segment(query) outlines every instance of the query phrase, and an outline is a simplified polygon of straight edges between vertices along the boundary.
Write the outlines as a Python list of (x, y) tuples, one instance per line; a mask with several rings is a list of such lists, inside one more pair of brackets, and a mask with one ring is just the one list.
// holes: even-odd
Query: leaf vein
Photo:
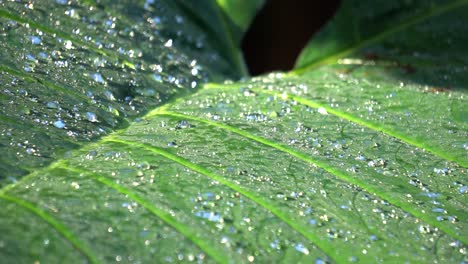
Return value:
[(307, 230), (310, 228), (293, 220), (286, 214), (277, 207), (273, 205), (269, 201), (254, 193), (230, 181), (219, 175), (214, 173), (207, 169), (199, 165), (193, 163), (179, 156), (175, 155), (157, 147), (142, 143), (114, 138), (106, 138), (106, 142), (113, 142), (145, 149), (164, 157), (212, 179), (220, 183), (241, 194), (264, 208), (272, 213), (314, 244), (331, 258), (335, 260), (339, 260), (341, 256), (337, 255), (333, 245), (326, 241), (322, 240), (315, 234)]
[[(202, 239), (198, 239), (195, 231), (194, 231), (189, 227), (179, 222), (172, 216), (170, 214), (155, 206), (149, 201), (127, 188), (114, 182), (107, 178), (90, 171), (88, 171), (82, 168), (72, 167), (62, 164), (62, 168), (71, 171), (87, 175), (99, 182), (121, 193), (126, 195), (141, 205), (153, 214), (162, 220), (187, 238), (191, 241), (211, 257), (218, 263), (227, 263), (228, 258), (222, 255), (219, 250), (218, 250)], [(107, 140), (108, 142), (114, 140)]]
[[(365, 181), (354, 178), (350, 175), (321, 161), (311, 158), (306, 154), (283, 145), (255, 135), (243, 130), (224, 124), (205, 119), (159, 109), (161, 110), (152, 112), (146, 117), (155, 116), (166, 116), (191, 120), (204, 123), (234, 133), (262, 144), (271, 147), (295, 157), (306, 162), (317, 166), (338, 178), (347, 182), (355, 185), (370, 193), (378, 196), (392, 204), (417, 217), (435, 227), (436, 227), (448, 235), (464, 243), (468, 243), (468, 239), (460, 235), (455, 231), (441, 224), (418, 210), (407, 204), (392, 197), (392, 196), (382, 192), (377, 188), (366, 183)], [(234, 187), (239, 188), (235, 184)], [(139, 144), (144, 147), (144, 144)]]
[(87, 48), (92, 51), (96, 53), (110, 58), (117, 59), (121, 60), (124, 65), (132, 69), (136, 69), (135, 68), (134, 64), (124, 59), (120, 59), (116, 52), (105, 51), (101, 49), (95, 47), (86, 42), (76, 38), (64, 32), (60, 31), (54, 29), (35, 22), (19, 16), (12, 14), (6, 10), (0, 7), (0, 17), (2, 17), (10, 19), (23, 24), (28, 24), (32, 28), (38, 29), (42, 31), (50, 34), (54, 34), (59, 37), (70, 40), (79, 45)]
[(53, 227), (57, 231), (67, 240), (82, 254), (92, 263), (100, 263), (94, 253), (79, 240), (65, 225), (61, 223), (57, 220), (51, 215), (45, 211), (39, 208), (35, 205), (19, 198), (15, 197), (2, 193), (0, 193), (0, 199), (16, 204), (21, 207), (28, 210), (33, 213)]
[(371, 45), (380, 41), (391, 35), (401, 31), (411, 26), (419, 23), (425, 20), (445, 13), (468, 4), (468, 0), (460, 0), (448, 4), (432, 7), (427, 11), (418, 15), (411, 17), (404, 21), (399, 24), (397, 24), (393, 27), (384, 30), (380, 33), (363, 40), (357, 43), (346, 49), (336, 52), (336, 53), (312, 63), (295, 69), (288, 74), (292, 75), (299, 75), (305, 72), (310, 70), (315, 69), (321, 66), (333, 63), (338, 59), (349, 55), (367, 46)]
[(385, 134), (398, 139), (406, 143), (427, 151), (441, 158), (457, 163), (465, 168), (468, 167), (468, 161), (459, 160), (457, 157), (449, 153), (445, 153), (438, 148), (429, 146), (423, 142), (418, 141), (407, 136), (407, 135), (396, 130), (388, 127), (384, 127), (376, 122), (368, 121), (357, 117), (348, 113), (337, 110), (326, 105), (311, 100), (285, 93), (281, 93), (269, 91), (262, 89), (254, 89), (258, 92), (277, 96), (281, 98), (289, 98), (298, 102), (302, 104), (316, 109), (320, 108), (324, 108), (328, 113), (336, 116), (343, 119), (368, 128), (375, 131), (381, 132)]

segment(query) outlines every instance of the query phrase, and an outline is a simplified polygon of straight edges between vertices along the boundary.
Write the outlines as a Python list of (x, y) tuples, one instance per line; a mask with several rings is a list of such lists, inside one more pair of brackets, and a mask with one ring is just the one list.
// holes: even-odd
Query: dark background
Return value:
[(258, 13), (244, 39), (242, 45), (243, 52), (251, 75), (256, 75), (277, 70), (286, 71), (292, 69), (297, 57), (310, 38), (332, 17), (339, 4), (339, 0), (320, 1), (308, 0), (267, 0), (265, 5), (262, 10)]

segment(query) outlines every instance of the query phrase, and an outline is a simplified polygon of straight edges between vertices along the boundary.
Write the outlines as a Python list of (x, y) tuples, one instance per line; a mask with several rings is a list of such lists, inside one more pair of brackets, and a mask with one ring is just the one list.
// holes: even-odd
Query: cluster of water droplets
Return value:
[[(459, 235), (463, 233), (463, 224), (459, 221), (460, 208), (466, 188), (466, 182), (463, 178), (465, 170), (456, 164), (442, 160), (432, 154), (358, 123), (350, 121), (336, 115), (333, 111), (345, 112), (341, 107), (348, 107), (350, 115), (363, 120), (374, 120), (366, 114), (373, 116), (376, 110), (381, 110), (381, 98), (370, 98), (362, 101), (366, 115), (347, 105), (346, 99), (333, 95), (342, 89), (341, 84), (328, 83), (322, 84), (294, 78), (286, 78), (281, 74), (274, 73), (267, 76), (254, 78), (244, 83), (234, 84), (228, 82), (217, 90), (203, 90), (188, 100), (171, 106), (171, 111), (180, 112), (216, 121), (270, 140), (275, 144), (283, 145), (304, 153), (319, 164), (311, 167), (322, 167), (321, 177), (327, 185), (304, 189), (316, 176), (304, 183), (292, 176), (298, 171), (302, 174), (308, 170), (292, 168), (290, 164), (278, 165), (281, 154), (269, 152), (261, 148), (257, 149), (257, 143), (221, 134), (205, 135), (215, 147), (212, 155), (209, 150), (204, 154), (192, 154), (198, 133), (206, 133), (211, 130), (195, 122), (196, 128), (190, 132), (191, 140), (181, 133), (176, 138), (185, 145), (178, 152), (192, 160), (210, 165), (206, 160), (213, 159), (214, 169), (225, 167), (223, 173), (242, 186), (251, 186), (256, 192), (265, 191), (265, 195), (281, 203), (285, 202), (299, 216), (308, 218), (307, 222), (314, 228), (321, 228), (325, 237), (338, 243), (345, 241), (365, 245), (356, 255), (348, 259), (353, 262), (375, 254), (391, 258), (400, 256), (402, 249), (392, 246), (385, 241), (389, 237), (399, 237), (403, 241), (409, 241), (415, 237), (429, 244), (417, 250), (423, 260), (426, 251), (435, 248), (444, 252), (455, 252), (458, 259), (466, 254), (466, 249), (455, 239), (446, 236), (443, 243), (434, 243), (443, 233), (437, 228), (394, 206), (393, 202), (401, 203), (422, 213), (425, 219), (439, 222)], [(346, 226), (350, 219), (363, 219), (368, 229), (365, 235), (359, 231), (352, 231)], [(335, 209), (328, 203), (321, 209), (317, 207), (318, 197), (338, 201)], [(367, 192), (367, 188), (377, 190), (385, 197), (393, 197), (391, 202)], [(225, 154), (227, 149), (242, 151), (242, 157)], [(250, 151), (261, 154), (261, 159), (248, 155)], [(363, 85), (355, 80), (346, 85)], [(384, 91), (393, 98), (397, 95), (392, 92)], [(245, 144), (249, 150), (237, 147)], [(356, 178), (359, 186), (351, 184)], [(340, 182), (344, 176), (348, 184)], [(343, 193), (349, 193), (349, 198), (345, 199)], [(303, 188), (294, 188), (294, 182)], [(313, 103), (304, 103), (301, 98)], [(218, 142), (218, 138), (223, 138), (223, 143)], [(287, 178), (282, 184), (280, 178)], [(415, 245), (404, 244), (410, 248)], [(280, 170), (282, 175), (275, 175)], [(336, 190), (348, 189), (342, 192)]]
[[(3, 118), (17, 124), (13, 127), (4, 122), (1, 127), (3, 145), (11, 145), (17, 155), (11, 155), (7, 161), (8, 166), (15, 167), (19, 164), (29, 167), (46, 164), (60, 148), (66, 149), (83, 141), (93, 140), (124, 124), (126, 117), (134, 118), (164, 102), (174, 95), (198, 88), (213, 75), (220, 74), (216, 70), (225, 71), (226, 64), (211, 46), (205, 34), (184, 17), (184, 13), (175, 5), (160, 1), (148, 1), (141, 3), (107, 1), (97, 5), (73, 1), (53, 1), (25, 2), (4, 1), (0, 5), (11, 17), (2, 16), (0, 32), (4, 40), (0, 45), (2, 52), (0, 63), (6, 67), (1, 74), (2, 92), (7, 98), (1, 102), (12, 102), (1, 105)], [(13, 179), (25, 173), (18, 170), (10, 175)], [(31, 159), (31, 156), (42, 156), (41, 160)], [(205, 68), (214, 68), (208, 74)], [(59, 141), (70, 141), (64, 145)], [(52, 138), (49, 145), (47, 137)]]

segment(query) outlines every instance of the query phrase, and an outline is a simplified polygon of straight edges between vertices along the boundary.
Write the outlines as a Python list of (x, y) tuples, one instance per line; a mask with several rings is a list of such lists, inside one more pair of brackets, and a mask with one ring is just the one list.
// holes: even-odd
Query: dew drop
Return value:
[(42, 40), (40, 37), (36, 36), (30, 36), (31, 43), (35, 45), (37, 45), (41, 44)]
[(459, 191), (459, 193), (463, 194), (467, 193), (468, 189), (468, 187), (465, 185), (464, 185), (460, 187), (458, 191)]
[(185, 120), (181, 120), (181, 122), (180, 120), (176, 126), (176, 129), (181, 129), (190, 128), (191, 126), (189, 122)]
[(156, 80), (158, 82), (162, 82), (163, 80), (162, 81), (162, 76), (159, 74), (153, 74), (153, 76), (152, 76), (154, 80)]
[(170, 142), (166, 145), (169, 147), (178, 147), (176, 142), (174, 141)]
[(96, 72), (97, 73), (93, 73), (91, 76), (93, 80), (99, 83), (104, 83), (104, 79), (102, 75), (100, 73)]
[(323, 115), (327, 115), (328, 113), (326, 109), (322, 107), (321, 107), (317, 109), (317, 112)]
[(27, 60), (34, 62), (36, 62), (36, 58), (32, 55), (30, 54), (28, 54), (25, 56)]
[(47, 102), (46, 105), (46, 107), (51, 109), (55, 109), (59, 108), (59, 104), (56, 102)]
[(320, 258), (318, 258), (315, 260), (315, 264), (326, 264), (326, 262)]
[(170, 39), (169, 40), (165, 42), (164, 46), (170, 48), (168, 47), (172, 47), (173, 43), (173, 41), (174, 40)]
[(26, 153), (30, 155), (35, 153), (37, 151), (33, 148), (27, 148), (26, 151)]
[(91, 122), (98, 122), (98, 120), (96, 114), (92, 112), (86, 112), (86, 119)]
[(175, 16), (176, 22), (176, 23), (181, 24), (185, 21), (184, 20), (182, 16), (178, 15)]
[(67, 125), (61, 120), (56, 121), (54, 122), (54, 126), (61, 129), (65, 127)]
[(259, 122), (266, 121), (267, 119), (267, 117), (265, 115), (256, 113), (251, 113), (253, 114), (249, 114), (245, 116), (245, 119), (248, 121), (255, 121)]
[(107, 91), (104, 92), (104, 94), (108, 100), (112, 101), (116, 100), (116, 99), (112, 92), (107, 90)]
[(198, 217), (200, 217), (206, 219), (212, 222), (224, 222), (224, 221), (220, 214), (213, 212), (201, 211), (194, 214)]
[(306, 255), (308, 255), (310, 253), (308, 249), (306, 247), (305, 248), (303, 244), (300, 243), (296, 245), (295, 248), (298, 251)]
[(72, 42), (69, 40), (68, 40), (64, 42), (64, 45), (65, 49), (72, 49)]

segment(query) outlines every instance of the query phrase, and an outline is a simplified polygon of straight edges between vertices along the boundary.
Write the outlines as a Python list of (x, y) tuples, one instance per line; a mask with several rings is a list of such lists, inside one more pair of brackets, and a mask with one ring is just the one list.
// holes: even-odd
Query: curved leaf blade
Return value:
[[(459, 25), (454, 15), (465, 11), (461, 9), (433, 19), (426, 25), (415, 25), (371, 48), (384, 54), (384, 59), (367, 62), (358, 54), (299, 76), (275, 74), (234, 83), (204, 85), (195, 93), (182, 96), (194, 80), (198, 84), (208, 78), (224, 77), (223, 70), (216, 68), (216, 62), (206, 59), (206, 74), (177, 84), (159, 70), (157, 58), (136, 58), (120, 53), (105, 45), (95, 51), (90, 44), (82, 43), (71, 51), (80, 64), (70, 72), (50, 67), (50, 73), (24, 70), (23, 59), (11, 46), (2, 43), (8, 52), (2, 58), (2, 78), (7, 88), (2, 95), (2, 125), (9, 152), (0, 163), (10, 173), (17, 164), (11, 161), (21, 152), (19, 172), (28, 175), (1, 189), (0, 230), (8, 236), (0, 237), (0, 255), (4, 260), (56, 262), (66, 259), (81, 262), (108, 262), (196, 261), (201, 262), (250, 262), (321, 263), (374, 262), (457, 263), (465, 261), (467, 240), (466, 163), (462, 145), (467, 132), (463, 114), (466, 97), (462, 87), (465, 68), (453, 55), (463, 50), (464, 37), (457, 38), (454, 52), (441, 61), (450, 62), (449, 79), (456, 80), (458, 89), (433, 90), (410, 75), (401, 74), (399, 60), (415, 63), (426, 73), (442, 60), (436, 53), (445, 45), (427, 48), (422, 59), (409, 56), (421, 42), (410, 45), (395, 55), (389, 47), (401, 45), (400, 38), (414, 34), (419, 38), (428, 26), (436, 39), (445, 34), (436, 25)], [(72, 35), (52, 26), (48, 18), (27, 24), (42, 17), (39, 13), (25, 21), (10, 14), (23, 6), (13, 5), (3, 17), (5, 36), (23, 52), (31, 50), (40, 54), (36, 36), (65, 54), (70, 44), (55, 37), (57, 32), (74, 40)], [(141, 3), (124, 18), (127, 2), (108, 2), (104, 7), (91, 3), (76, 10), (86, 10), (90, 5), (99, 10), (92, 17), (106, 17), (128, 26), (141, 15), (150, 25), (140, 24), (133, 30), (141, 34), (158, 23), (158, 19), (144, 10), (151, 6)], [(190, 48), (171, 50), (182, 62), (173, 68), (180, 80), (202, 70), (192, 65)], [(137, 103), (125, 104), (125, 76), (119, 79), (120, 74), (134, 76), (139, 84), (129, 90), (135, 94), (141, 93)], [(65, 123), (67, 132), (98, 131), (104, 136), (98, 140), (83, 133), (83, 140), (69, 140), (59, 120)], [(143, 45), (126, 36), (109, 34), (105, 39), (129, 47)], [(153, 46), (155, 56), (170, 47), (167, 37)], [(99, 111), (98, 122), (91, 116), (77, 118), (76, 112), (83, 115), (88, 107), (93, 114)], [(23, 152), (34, 154), (37, 144), (44, 148), (30, 160)], [(49, 66), (64, 57), (52, 57), (44, 62)], [(28, 253), (19, 246), (24, 240), (32, 247)], [(87, 98), (86, 88), (95, 92), (97, 100)], [(35, 209), (17, 208), (11, 199)], [(102, 62), (88, 59), (92, 55), (113, 63)], [(85, 79), (77, 73), (81, 68), (88, 72)], [(111, 91), (116, 100), (106, 97), (105, 89)], [(178, 7), (156, 2), (169, 10)], [(157, 90), (158, 96), (145, 90), (141, 87)], [(65, 104), (51, 100), (63, 96)], [(454, 27), (458, 35), (467, 29)], [(160, 67), (172, 69), (170, 62)], [(40, 217), (28, 217), (31, 211)], [(68, 5), (61, 11), (70, 12)], [(60, 146), (65, 141), (72, 146)]]
[(328, 64), (336, 62), (340, 58), (346, 57), (376, 43), (381, 42), (390, 36), (426, 20), (463, 7), (468, 4), (467, 0), (437, 1), (421, 1), (395, 2), (379, 1), (381, 2), (369, 1), (365, 2), (361, 1), (345, 0), (341, 5), (335, 16), (316, 37), (312, 38), (300, 55), (296, 63), (294, 72), (301, 73)]
[(3, 88), (2, 93), (0, 124), (5, 135), (1, 140), (0, 147), (9, 149), (1, 158), (1, 167), (6, 169), (0, 174), (0, 185), (17, 181), (28, 172), (51, 162), (69, 150), (83, 145), (128, 124), (128, 120), (136, 117), (175, 96), (192, 92), (200, 87), (201, 83), (230, 76), (232, 72), (229, 62), (225, 61), (213, 47), (212, 40), (188, 18), (183, 19), (184, 12), (163, 1), (152, 4), (141, 2), (136, 5), (133, 1), (105, 2), (101, 5), (85, 2), (55, 2), (41, 1), (28, 5), (9, 1), (0, 3), (1, 42), (0, 71)]

